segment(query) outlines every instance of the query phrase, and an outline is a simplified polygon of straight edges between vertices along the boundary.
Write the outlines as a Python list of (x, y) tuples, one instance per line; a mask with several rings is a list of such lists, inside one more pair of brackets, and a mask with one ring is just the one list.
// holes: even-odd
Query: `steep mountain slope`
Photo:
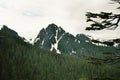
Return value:
[(35, 40), (34, 44), (40, 47), (40, 48), (44, 48), (49, 50), (53, 50), (54, 47), (57, 51), (57, 48), (58, 44), (61, 39), (61, 38), (65, 33), (65, 31), (60, 27), (58, 27), (54, 24), (49, 25), (46, 29), (43, 28), (40, 32)]
[(112, 52), (117, 53), (116, 49), (115, 47), (105, 46), (99, 46), (92, 43), (94, 42), (92, 42), (90, 37), (84, 34), (79, 34), (75, 36), (71, 35), (73, 34), (68, 33), (63, 29), (54, 24), (50, 24), (46, 29), (43, 28), (40, 32), (36, 38), (34, 42), (34, 45), (39, 46), (37, 47), (45, 49), (47, 50), (54, 51), (58, 53), (66, 53), (72, 55), (76, 55), (84, 53), (93, 54), (107, 52)]

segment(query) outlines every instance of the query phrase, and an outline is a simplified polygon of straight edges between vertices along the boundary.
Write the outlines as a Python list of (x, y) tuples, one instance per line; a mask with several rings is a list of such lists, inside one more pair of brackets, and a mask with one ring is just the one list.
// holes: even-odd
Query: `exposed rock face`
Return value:
[(54, 24), (50, 24), (46, 29), (43, 28), (40, 32), (36, 38), (34, 42), (35, 45), (41, 48), (43, 48), (51, 51), (55, 49), (57, 52), (58, 53), (65, 53), (74, 54), (78, 51), (80, 50), (78, 49), (85, 49), (87, 44), (92, 45), (91, 41), (90, 41), (89, 37), (83, 34), (78, 34), (76, 37), (69, 33), (65, 32), (65, 30), (64, 30), (60, 27), (58, 27), (58, 26)]

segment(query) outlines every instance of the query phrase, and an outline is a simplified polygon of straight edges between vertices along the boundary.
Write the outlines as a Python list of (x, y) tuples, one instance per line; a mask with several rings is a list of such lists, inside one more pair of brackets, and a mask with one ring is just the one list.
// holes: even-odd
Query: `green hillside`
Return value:
[(0, 80), (120, 80), (120, 63), (118, 62), (117, 62), (114, 64), (108, 64), (98, 65), (91, 63), (91, 60), (87, 57), (81, 58), (76, 56), (72, 56), (65, 54), (56, 54), (55, 52), (51, 52), (41, 49), (38, 48), (23, 41), (24, 40), (20, 37), (13, 36), (4, 32), (0, 31)]

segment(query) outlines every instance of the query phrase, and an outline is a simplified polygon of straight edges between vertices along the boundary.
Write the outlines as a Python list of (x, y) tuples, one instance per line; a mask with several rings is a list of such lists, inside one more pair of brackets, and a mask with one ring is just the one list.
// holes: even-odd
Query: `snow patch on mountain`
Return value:
[(75, 38), (75, 42), (76, 42), (80, 44), (80, 40), (76, 39)]
[(43, 40), (42, 43), (43, 46), (45, 40)]
[(3, 27), (3, 25), (0, 25), (0, 31)]
[(36, 39), (29, 39), (29, 43), (33, 45), (34, 45), (34, 40)]
[(114, 46), (114, 47), (118, 47), (120, 44), (119, 43), (115, 43)]
[(53, 43), (52, 45), (51, 43), (51, 47), (50, 51), (53, 51), (54, 47)]
[(85, 40), (85, 42), (90, 42), (87, 40)]
[(53, 36), (53, 34), (52, 34), (49, 39), (51, 39)]
[(54, 47), (57, 51), (58, 45), (58, 39), (57, 41), (58, 30), (56, 30), (55, 40), (56, 42), (54, 45)]
[(79, 39), (78, 42), (79, 43), (80, 43)]
[(36, 41), (40, 40), (40, 38), (36, 38), (34, 42), (38, 42)]
[(72, 54), (76, 54), (76, 51), (72, 50)]
[(77, 42), (77, 39), (75, 39), (75, 42)]
[(91, 43), (97, 46), (107, 46), (107, 45), (99, 43), (95, 43), (93, 42)]
[(26, 39), (24, 41), (25, 42), (29, 43), (31, 42)]
[(55, 48), (56, 52), (56, 53), (61, 54), (60, 49), (59, 51), (58, 47), (59, 42), (65, 34), (64, 32), (60, 37), (58, 37), (59, 33), (59, 31), (63, 30), (59, 27), (60, 28), (56, 29), (55, 34), (56, 32), (55, 36), (53, 34), (50, 38), (50, 39), (54, 36), (55, 40), (55, 43), (51, 44), (51, 48), (50, 51), (53, 51)]

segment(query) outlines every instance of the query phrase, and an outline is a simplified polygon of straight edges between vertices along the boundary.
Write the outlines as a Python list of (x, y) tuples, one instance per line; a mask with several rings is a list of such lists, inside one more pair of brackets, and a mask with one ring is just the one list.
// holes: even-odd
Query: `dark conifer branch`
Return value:
[[(99, 13), (95, 13), (87, 12), (86, 17), (87, 15), (87, 22), (91, 22), (93, 23), (89, 26), (91, 27), (86, 27), (86, 30), (97, 30), (108, 29), (112, 29), (113, 30), (117, 28), (120, 21), (120, 14), (113, 14), (112, 12), (108, 13), (106, 12), (102, 12), (98, 14)], [(99, 20), (94, 20), (97, 19)]]

